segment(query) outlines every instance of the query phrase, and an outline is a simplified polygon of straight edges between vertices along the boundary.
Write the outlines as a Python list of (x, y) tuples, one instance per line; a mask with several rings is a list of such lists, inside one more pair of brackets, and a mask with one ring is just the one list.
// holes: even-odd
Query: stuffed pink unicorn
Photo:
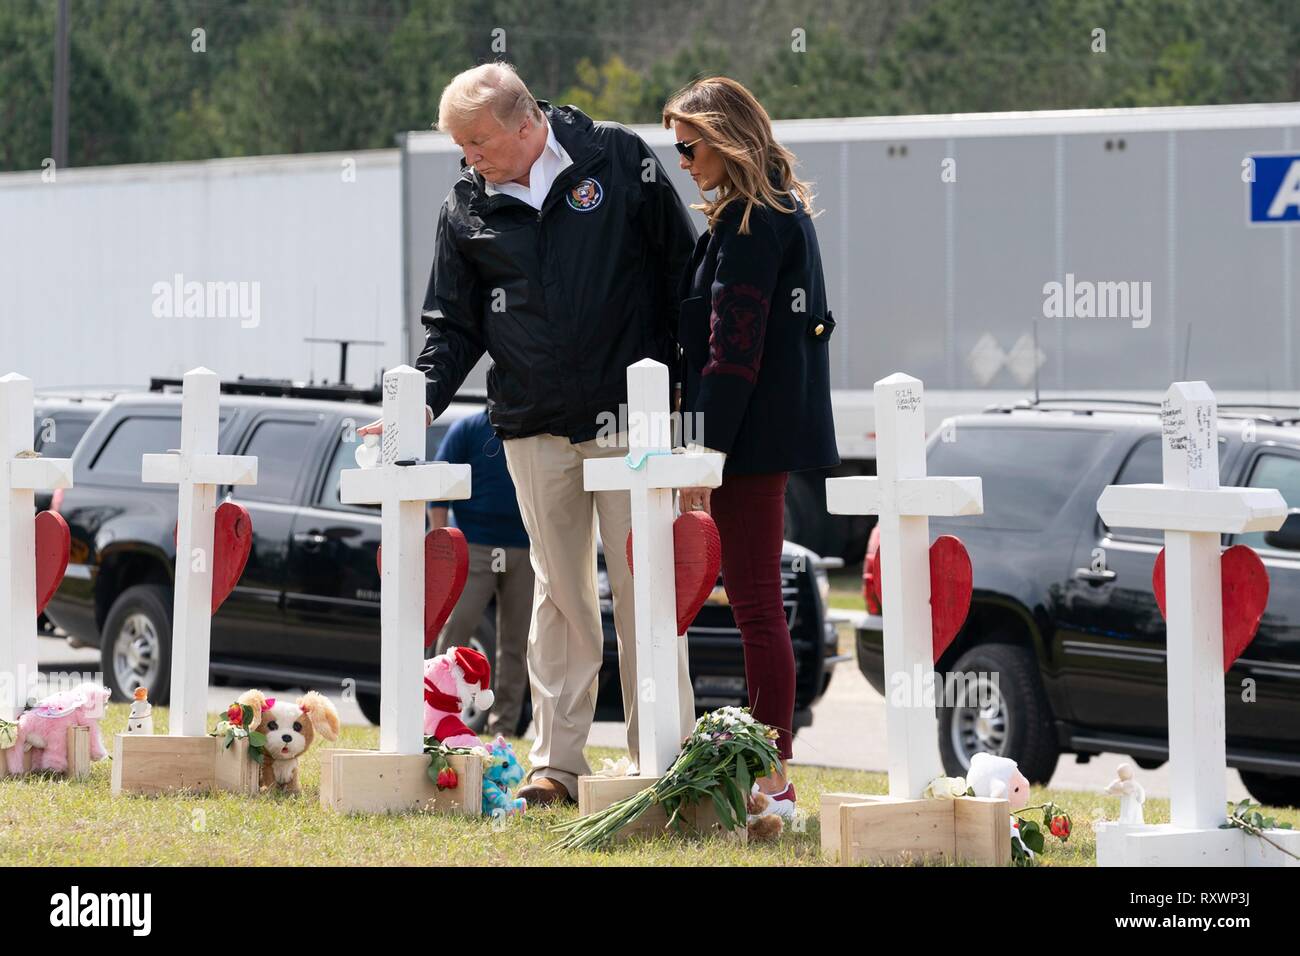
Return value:
[(99, 725), (111, 692), (107, 688), (93, 683), (83, 683), (71, 689), (48, 696), (20, 716), (15, 744), (6, 751), (7, 764), (10, 774), (22, 773), (24, 752), (31, 750), (31, 770), (66, 772), (68, 767), (67, 731), (70, 726), (86, 726), (90, 728), (89, 756), (93, 762), (106, 756)]
[(454, 647), (447, 653), (425, 660), (425, 691), (424, 734), (436, 738), (448, 747), (474, 747), (482, 744), (460, 719), (462, 708), (472, 703), (484, 711), (492, 705), (495, 696), (488, 687), (491, 675), (489, 662), (481, 652), (467, 647)]

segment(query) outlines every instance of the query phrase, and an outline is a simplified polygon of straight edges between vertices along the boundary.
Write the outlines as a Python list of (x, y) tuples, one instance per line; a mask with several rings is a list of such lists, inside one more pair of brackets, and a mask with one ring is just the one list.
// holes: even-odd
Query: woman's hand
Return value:
[(690, 487), (680, 489), (680, 506), (683, 513), (690, 511), (702, 511), (707, 514), (711, 514), (710, 509), (710, 502), (711, 488), (705, 487)]
[[(356, 434), (362, 436), (369, 434), (382, 434), (383, 428), (383, 420), (381, 418), (358, 428)], [(431, 407), (426, 404), (426, 427), (432, 426), (433, 418)]]

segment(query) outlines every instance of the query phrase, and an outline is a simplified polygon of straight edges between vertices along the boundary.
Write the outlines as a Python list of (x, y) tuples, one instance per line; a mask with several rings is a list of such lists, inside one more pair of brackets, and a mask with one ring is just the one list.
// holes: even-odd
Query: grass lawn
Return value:
[(829, 571), (830, 590), (826, 602), (829, 608), (861, 612), (865, 611), (865, 603), (863, 595), (862, 568), (860, 562), (855, 565)]
[[(278, 863), (300, 865), (700, 865), (820, 865), (817, 806), (823, 791), (886, 792), (884, 774), (799, 766), (791, 769), (807, 813), (804, 827), (788, 829), (777, 842), (739, 847), (717, 838), (701, 841), (675, 837), (631, 843), (597, 853), (553, 852), (547, 825), (574, 817), (576, 809), (538, 809), (494, 827), (492, 820), (418, 814), (344, 817), (321, 809), (318, 802), (319, 748), (303, 758), (304, 796), (296, 798), (279, 795), (244, 800), (231, 795), (113, 798), (110, 793), (110, 760), (98, 762), (87, 779), (77, 782), (44, 775), (0, 780), (0, 865), (240, 865)], [(1046, 865), (1091, 865), (1096, 855), (1090, 820), (1118, 816), (1118, 799), (1089, 794), (1034, 788), (1032, 804), (1052, 799), (1072, 812), (1076, 831), (1067, 845), (1050, 843), (1043, 859)], [(347, 726), (336, 746), (371, 748), (377, 746), (377, 727)], [(106, 739), (125, 728), (127, 705), (111, 705), (103, 726)], [(1168, 820), (1168, 801), (1149, 800), (1146, 818), (1153, 823)], [(589, 761), (619, 754), (609, 748), (588, 748)], [(156, 730), (166, 731), (166, 708), (154, 708)], [(1279, 816), (1300, 825), (1300, 811), (1283, 811)], [(516, 741), (516, 748), (526, 766), (526, 745)]]

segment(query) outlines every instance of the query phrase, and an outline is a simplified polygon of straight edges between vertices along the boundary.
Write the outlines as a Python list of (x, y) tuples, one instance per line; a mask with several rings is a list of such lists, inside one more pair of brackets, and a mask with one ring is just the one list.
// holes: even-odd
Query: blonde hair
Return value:
[(539, 123), (543, 117), (537, 102), (517, 73), (513, 65), (503, 62), (484, 64), (459, 73), (447, 84), (441, 95), (435, 128), (444, 133), (462, 127), (485, 108), (504, 126), (511, 127), (527, 118)]
[(786, 205), (791, 190), (811, 215), (813, 194), (810, 183), (799, 180), (793, 173), (797, 160), (793, 153), (775, 140), (769, 115), (753, 95), (741, 83), (726, 77), (706, 77), (693, 82), (670, 97), (663, 109), (663, 125), (669, 129), (674, 120), (691, 124), (698, 129), (705, 142), (719, 152), (727, 177), (718, 187), (716, 198), (691, 206), (705, 213), (711, 230), (732, 202), (744, 200), (745, 205), (739, 231), (748, 235), (750, 214), (756, 204), (789, 214), (796, 212), (795, 204)]

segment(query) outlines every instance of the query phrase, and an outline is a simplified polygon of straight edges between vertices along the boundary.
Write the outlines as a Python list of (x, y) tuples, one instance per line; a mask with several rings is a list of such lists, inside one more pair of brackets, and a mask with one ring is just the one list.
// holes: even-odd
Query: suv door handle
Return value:
[(323, 544), (328, 541), (328, 537), (320, 532), (314, 531), (296, 533), (292, 536), (295, 543), (300, 544), (305, 551), (315, 551)]
[(1083, 580), (1096, 584), (1105, 583), (1113, 581), (1117, 578), (1117, 572), (1110, 569), (1106, 569), (1098, 571), (1085, 567), (1075, 569), (1074, 576), (1079, 579)]

